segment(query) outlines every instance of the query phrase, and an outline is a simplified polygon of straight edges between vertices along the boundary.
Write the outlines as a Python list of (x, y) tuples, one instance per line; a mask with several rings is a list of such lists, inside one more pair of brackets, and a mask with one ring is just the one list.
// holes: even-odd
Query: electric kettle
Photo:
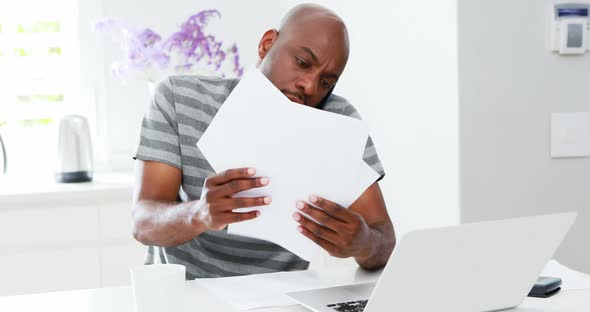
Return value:
[(87, 182), (92, 180), (93, 170), (93, 155), (88, 122), (84, 116), (76, 115), (66, 115), (59, 121), (58, 145), (57, 166), (55, 176), (57, 182), (62, 183), (66, 183)]
[(2, 139), (2, 137), (0, 134), (0, 145), (2, 152), (2, 158), (3, 168), (1, 172), (0, 170), (0, 173), (5, 174), (6, 174), (7, 170), (7, 157), (6, 148)]

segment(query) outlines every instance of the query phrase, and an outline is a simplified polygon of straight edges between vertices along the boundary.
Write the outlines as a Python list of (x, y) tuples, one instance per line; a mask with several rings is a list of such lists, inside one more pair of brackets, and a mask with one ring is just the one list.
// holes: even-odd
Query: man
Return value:
[[(238, 80), (187, 76), (172, 76), (158, 85), (152, 104), (143, 121), (140, 145), (136, 155), (136, 187), (133, 210), (133, 236), (144, 245), (164, 247), (149, 249), (148, 264), (157, 257), (166, 262), (184, 264), (187, 268), (187, 278), (224, 276), (306, 269), (309, 263), (281, 247), (267, 241), (227, 234), (226, 225), (238, 222), (246, 222), (259, 216), (259, 211), (240, 213), (232, 211), (237, 208), (263, 206), (269, 204), (273, 198), (234, 198), (233, 195), (241, 191), (264, 186), (273, 182), (265, 177), (256, 177), (256, 168), (237, 168), (216, 174), (196, 146), (197, 142)], [(347, 29), (341, 19), (332, 12), (320, 6), (306, 4), (295, 7), (284, 18), (278, 31), (273, 29), (265, 32), (258, 46), (258, 69), (293, 102), (353, 117), (360, 118), (354, 107), (343, 98), (330, 93), (345, 68), (349, 53)], [(375, 269), (384, 266), (395, 245), (394, 229), (387, 212), (379, 185), (376, 181), (347, 209), (327, 199), (310, 194), (309, 202), (298, 202), (284, 209), (297, 208), (321, 222), (321, 226), (297, 212), (292, 217), (301, 225), (295, 229), (336, 257), (353, 257), (362, 268)], [(383, 177), (384, 172), (370, 138), (362, 158)]]

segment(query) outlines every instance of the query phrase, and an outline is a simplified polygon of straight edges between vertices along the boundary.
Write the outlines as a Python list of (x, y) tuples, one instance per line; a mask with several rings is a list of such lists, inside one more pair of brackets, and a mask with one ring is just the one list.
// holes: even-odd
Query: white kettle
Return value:
[(57, 182), (66, 183), (87, 182), (92, 180), (93, 170), (93, 153), (88, 122), (85, 117), (78, 115), (66, 115), (59, 122), (57, 166), (55, 176)]
[(7, 155), (6, 148), (2, 139), (2, 137), (0, 134), (0, 145), (2, 153), (2, 160), (3, 168), (1, 172), (0, 170), (0, 174), (6, 174), (7, 170)]

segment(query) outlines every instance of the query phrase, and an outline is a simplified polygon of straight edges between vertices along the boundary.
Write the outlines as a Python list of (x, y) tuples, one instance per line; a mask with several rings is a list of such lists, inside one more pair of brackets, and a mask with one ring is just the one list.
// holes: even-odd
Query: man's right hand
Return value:
[(239, 208), (244, 208), (269, 205), (271, 201), (271, 197), (232, 197), (237, 193), (251, 189), (267, 186), (269, 182), (268, 178), (262, 177), (254, 177), (255, 173), (255, 169), (251, 168), (240, 168), (238, 169), (230, 169), (220, 173), (208, 177), (205, 181), (200, 199), (197, 204), (197, 208), (191, 222), (196, 225), (204, 225), (207, 230), (220, 230), (229, 224), (254, 219), (260, 215), (260, 211), (255, 210), (248, 212), (234, 212), (233, 210)]
[(228, 224), (252, 219), (258, 216), (258, 211), (236, 213), (233, 209), (267, 205), (271, 202), (269, 197), (265, 202), (265, 197), (250, 198), (244, 197), (232, 197), (239, 192), (268, 185), (268, 179), (259, 177), (255, 178), (255, 171), (248, 168), (228, 170), (208, 177), (204, 184), (200, 200), (181, 202), (176, 201), (182, 182), (182, 169), (161, 162), (136, 160), (136, 185), (134, 195), (134, 203), (132, 213), (134, 238), (145, 245), (168, 246), (175, 246), (186, 243), (207, 230), (221, 230)]

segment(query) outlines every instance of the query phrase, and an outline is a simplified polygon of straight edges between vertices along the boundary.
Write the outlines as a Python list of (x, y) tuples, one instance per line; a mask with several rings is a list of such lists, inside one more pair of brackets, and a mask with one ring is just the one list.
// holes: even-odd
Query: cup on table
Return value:
[(184, 311), (185, 295), (185, 266), (174, 264), (154, 264), (135, 267), (130, 270), (134, 302), (134, 312), (140, 312)]

